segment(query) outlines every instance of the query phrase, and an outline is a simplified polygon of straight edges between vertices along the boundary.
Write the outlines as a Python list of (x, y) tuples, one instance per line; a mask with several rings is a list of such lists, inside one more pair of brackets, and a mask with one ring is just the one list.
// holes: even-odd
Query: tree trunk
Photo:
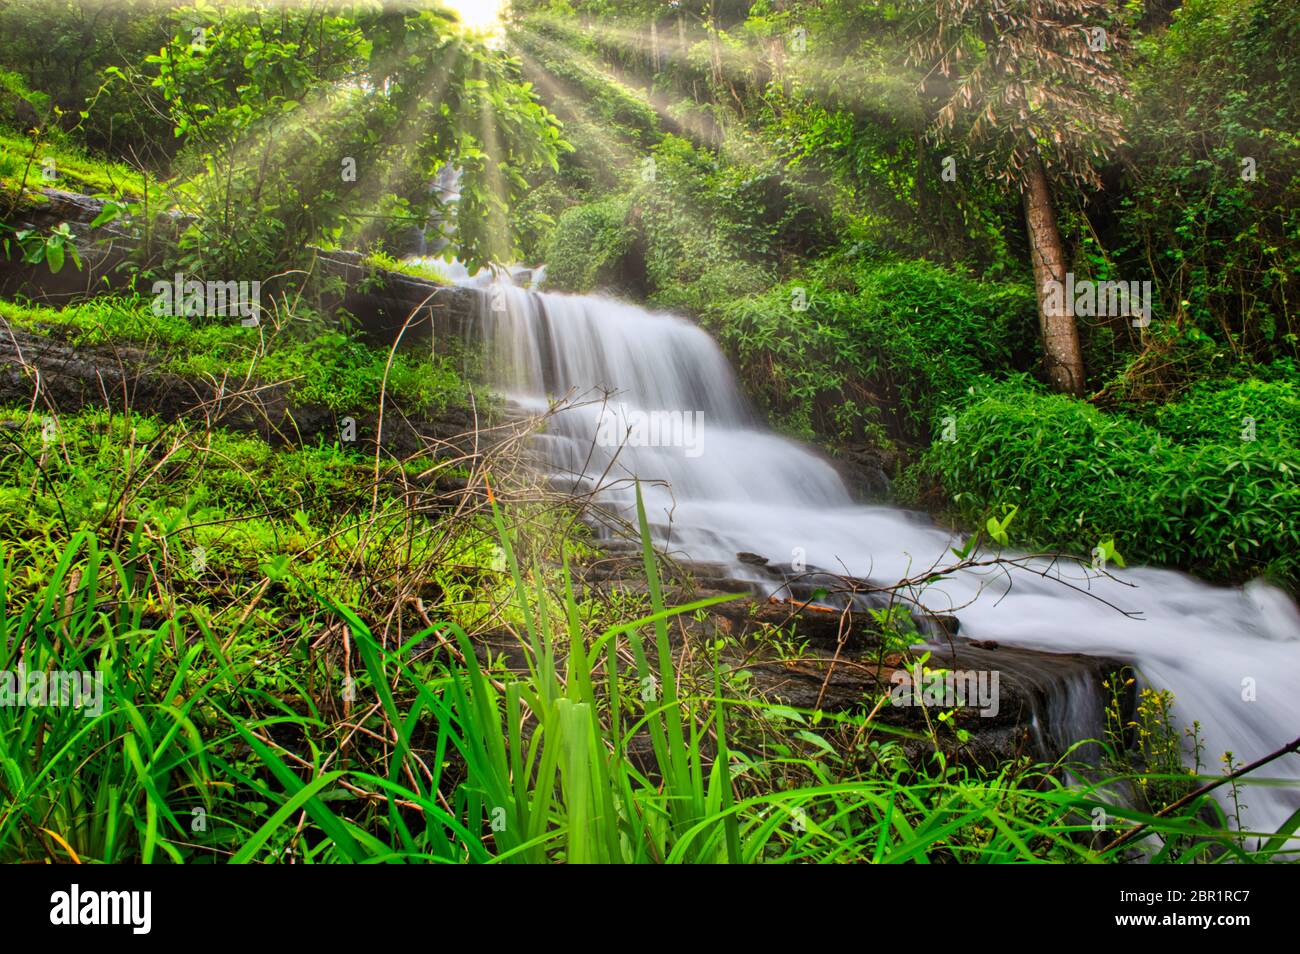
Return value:
[(1077, 395), (1084, 391), (1084, 369), (1072, 302), (1066, 294), (1066, 259), (1064, 247), (1056, 224), (1049, 186), (1042, 164), (1035, 158), (1027, 169), (1028, 180), (1023, 189), (1023, 201), (1036, 289), (1046, 369), (1050, 381), (1057, 391)]
[[(786, 33), (781, 33), (769, 38), (768, 42), (770, 75), (768, 80), (775, 85), (779, 85), (784, 95), (789, 95), (790, 91), (785, 69), (785, 45), (787, 38)], [(775, 9), (778, 15), (784, 13), (787, 0), (776, 0)]]
[(723, 77), (720, 40), (718, 35), (720, 30), (717, 13), (717, 0), (711, 0), (709, 14), (709, 31), (711, 55), (712, 74), (714, 90), (714, 102), (720, 102)]

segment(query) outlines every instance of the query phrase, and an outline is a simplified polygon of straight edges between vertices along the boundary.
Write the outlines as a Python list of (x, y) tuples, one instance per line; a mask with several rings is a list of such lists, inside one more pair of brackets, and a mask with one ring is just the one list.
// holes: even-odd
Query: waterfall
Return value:
[[(460, 169), (448, 163), (442, 166), (437, 174), (429, 183), (428, 190), (433, 202), (424, 221), (418, 229), (418, 239), (417, 258), (423, 259), (440, 254), (450, 243), (455, 234), (455, 224), (452, 212), (455, 205), (459, 202), (462, 174)], [(434, 233), (430, 240), (430, 229)]]
[[(737, 578), (766, 579), (735, 557), (745, 550), (785, 565), (800, 557), (808, 566), (884, 583), (916, 576), (933, 565), (952, 563), (949, 548), (961, 543), (920, 514), (889, 507), (857, 505), (835, 469), (814, 451), (770, 432), (749, 413), (725, 357), (707, 333), (685, 320), (601, 297), (541, 294), (500, 283), (484, 291), (481, 324), (490, 376), (498, 391), (527, 410), (542, 413), (556, 399), (569, 398), (539, 440), (546, 467), (574, 492), (592, 492), (610, 509), (628, 511), (633, 501), (633, 476), (642, 481), (647, 511), (657, 535), (676, 555), (694, 560), (734, 564)], [(1285, 593), (1257, 581), (1242, 588), (1216, 587), (1174, 571), (1140, 567), (1111, 571), (1112, 579), (1075, 564), (1041, 560), (1010, 573), (1000, 568), (961, 571), (927, 587), (922, 599), (929, 610), (959, 616), (962, 636), (1030, 649), (1109, 656), (1134, 665), (1145, 684), (1173, 691), (1180, 730), (1199, 720), (1203, 773), (1215, 775), (1226, 751), (1238, 765), (1266, 755), (1300, 734), (1300, 613)], [(1246, 821), (1261, 830), (1275, 830), (1300, 804), (1300, 786), (1245, 786)], [(1300, 777), (1300, 758), (1285, 757), (1258, 774), (1293, 782)], [(1097, 719), (1074, 692), (1060, 719)]]

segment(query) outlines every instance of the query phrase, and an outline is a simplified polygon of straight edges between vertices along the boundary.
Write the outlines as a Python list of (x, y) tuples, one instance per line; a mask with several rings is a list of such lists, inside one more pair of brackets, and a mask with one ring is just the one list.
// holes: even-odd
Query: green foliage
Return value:
[[(1026, 379), (997, 380), (1034, 364), (1033, 298), (1023, 282), (1020, 209), (981, 178), (938, 183), (921, 78), (903, 63), (912, 22), (896, 4), (719, 4), (691, 11), (691, 37), (678, 49), (674, 13), (633, 0), (520, 1), (513, 35), (523, 63), (462, 36), (436, 11), (412, 7), (160, 6), (133, 0), (13, 0), (0, 6), (0, 120), (34, 134), (0, 133), (0, 185), (27, 203), (43, 158), (56, 159), (55, 185), (110, 195), (117, 213), (178, 206), (196, 216), (165, 257), (194, 276), (256, 279), (297, 263), (311, 240), (368, 248), (436, 212), (456, 221), (460, 257), (477, 265), (524, 251), (548, 260), (553, 285), (580, 290), (614, 285), (699, 316), (738, 359), (747, 390), (790, 431), (838, 440), (943, 434), (909, 479), (946, 490), (953, 513), (995, 542), (1168, 563), (1215, 577), (1300, 579), (1296, 348), (1298, 16), (1287, 0), (1188, 0), (1169, 26), (1138, 38), (1138, 60), (1114, 63), (1133, 84), (1123, 168), (1106, 170), (1107, 193), (1057, 192), (1080, 275), (1155, 278), (1168, 320), (1140, 334), (1121, 322), (1085, 328), (1090, 363), (1113, 381), (1092, 404), (1046, 394)], [(644, 589), (595, 598), (570, 576), (567, 559), (588, 555), (562, 508), (510, 508), (527, 542), (494, 503), (464, 517), (446, 513), (436, 476), (473, 477), (465, 462), (417, 458), (396, 463), (330, 446), (274, 448), (250, 437), (104, 410), (48, 415), (20, 407), (0, 412), (0, 670), (100, 669), (106, 676), (102, 713), (0, 706), (0, 861), (1118, 861), (1092, 841), (1089, 810), (1151, 824), (1166, 845), (1152, 860), (1269, 860), (1284, 838), (1250, 848), (1207, 797), (1165, 818), (1115, 806), (1056, 766), (959, 769), (940, 756), (912, 765), (865, 713), (809, 713), (773, 705), (749, 692), (720, 632), (682, 652), (675, 632), (704, 602), (669, 608), (642, 513)], [(77, 346), (136, 344), (168, 371), (235, 384), (282, 383), (289, 399), (341, 413), (373, 410), (382, 394), (401, 411), (441, 409), (467, 397), (458, 356), (372, 350), (301, 308), (256, 328), (153, 314), (146, 300), (108, 298), (60, 311), (0, 302), (3, 323), (53, 333)], [(1116, 749), (1105, 764), (1156, 809), (1194, 786), (1164, 695), (1144, 694), (1136, 712), (1140, 772)], [(1070, 138), (1112, 131), (1108, 111), (1053, 116), (1030, 109), (1040, 148), (1058, 126)], [(66, 268), (72, 232), (15, 236), (25, 258)], [(429, 198), (428, 181), (449, 163), (464, 173), (455, 209)], [(892, 649), (915, 642), (910, 614), (875, 611)], [(998, 45), (965, 33), (965, 69), (980, 69)], [(812, 55), (795, 58), (782, 42), (795, 23), (809, 25)], [(653, 21), (667, 62), (651, 64), (641, 36)], [(152, 175), (98, 158), (102, 152), (148, 166)], [(1243, 156), (1257, 160), (1257, 179), (1240, 177)], [(356, 159), (356, 182), (339, 175), (343, 158)]]
[(1004, 516), (1000, 520), (994, 516), (990, 516), (986, 522), (986, 529), (991, 540), (1002, 546), (1007, 546), (1009, 542), (1008, 528), (1019, 508), (1013, 504), (1004, 507)]
[[(598, 57), (598, 39), (577, 30), (561, 19), (553, 17), (525, 17), (512, 24), (512, 36), (519, 48), (539, 65), (562, 89), (567, 96), (582, 103), (580, 111), (569, 106), (563, 118), (567, 126), (577, 118), (587, 127), (588, 134), (606, 143), (622, 141), (630, 145), (645, 148), (651, 146), (659, 135), (660, 119), (654, 108), (644, 96), (614, 79), (602, 67)], [(587, 166), (593, 174), (600, 174), (592, 162), (595, 157), (579, 152), (574, 158), (576, 162)]]
[[(936, 3), (915, 1), (901, 4), (911, 41), (913, 58), (926, 78), (943, 77), (928, 93), (934, 99), (931, 136), (957, 150), (964, 161), (983, 175), (1023, 188), (1030, 168), (1041, 162), (1064, 182), (1097, 185), (1100, 179), (1094, 167), (1124, 140), (1116, 106), (1126, 92), (1126, 77), (1119, 67), (1129, 42), (1113, 7), (1104, 0), (1053, 0), (1024, 7), (973, 4), (962, 0), (940, 0)], [(1105, 47), (1116, 55), (1097, 56), (1091, 42), (1093, 29), (1105, 29)]]
[(49, 97), (45, 94), (29, 88), (21, 75), (10, 70), (5, 69), (0, 71), (0, 117), (12, 122), (16, 117), (19, 107), (25, 106), (41, 119), (50, 109)]
[[(728, 694), (717, 659), (701, 692), (680, 686), (667, 623), (721, 598), (669, 608), (663, 601), (643, 511), (640, 520), (651, 613), (596, 632), (584, 630), (566, 567), (556, 610), (533, 598), (500, 510), (492, 510), (516, 603), (524, 612), (525, 669), (503, 673), (481, 663), (467, 634), (452, 623), (434, 623), (398, 645), (386, 645), (358, 613), (318, 592), (316, 599), (349, 633), (353, 666), (333, 673), (310, 639), (266, 640), (233, 616), (205, 620), (179, 608), (162, 622), (145, 611), (157, 579), (137, 529), (120, 557), (87, 533), (73, 535), (47, 579), (33, 587), (25, 557), (0, 553), (0, 669), (102, 675), (102, 694), (73, 705), (0, 705), (1, 860), (103, 862), (616, 862), (1119, 861), (1123, 853), (1089, 846), (1091, 810), (1099, 806), (1113, 819), (1147, 824), (1166, 845), (1151, 861), (1286, 860), (1282, 838), (1248, 849), (1204, 798), (1166, 816), (1108, 804), (1093, 785), (1065, 786), (1057, 773), (1011, 767), (984, 775), (937, 762), (912, 772), (888, 746), (864, 769), (851, 769), (817, 733), (820, 719), (785, 707), (762, 707), (807, 743), (804, 756), (775, 741), (771, 756), (732, 747), (737, 715), (753, 704)], [(773, 785), (765, 781), (774, 764), (806, 773), (797, 784)], [(622, 652), (636, 661), (626, 680), (612, 661)], [(414, 649), (430, 639), (444, 647), (432, 660)], [(648, 746), (657, 768), (649, 773), (634, 746)], [(1190, 779), (1179, 764), (1152, 766)]]
[(628, 253), (632, 235), (627, 223), (628, 201), (619, 197), (612, 197), (601, 201), (572, 207), (560, 215), (542, 256), (547, 265), (547, 281), (549, 285), (577, 292), (588, 292), (600, 287), (616, 285), (619, 279), (617, 268)]
[[(112, 67), (125, 68), (156, 52), (167, 30), (168, 7), (153, 0), (9, 0), (0, 7), (0, 63), (17, 73), (32, 90), (40, 91), (59, 112), (58, 126), (66, 132), (75, 126), (81, 139), (95, 150), (140, 158), (157, 169), (174, 151), (170, 128), (161, 114), (160, 103), (145, 90), (118, 86), (105, 89), (103, 71)], [(29, 127), (33, 112), (19, 109), (11, 118), (24, 128)], [(0, 103), (0, 117), (4, 117), (4, 105)]]
[(822, 232), (815, 226), (800, 235), (800, 223), (810, 227), (806, 207), (799, 199), (800, 183), (784, 174), (778, 162), (741, 162), (695, 146), (679, 136), (665, 136), (643, 165), (643, 180), (634, 192), (634, 211), (644, 236), (646, 276), (651, 296), (655, 303), (704, 315), (739, 296), (753, 294), (769, 286), (775, 260), (793, 249), (817, 246)]
[(441, 411), (451, 404), (463, 404), (466, 399), (466, 383), (458, 371), (459, 362), (447, 355), (431, 358), (408, 350), (395, 353), (390, 364), (388, 352), (373, 349), (339, 332), (323, 333), (306, 342), (290, 342), (266, 351), (261, 338), (230, 333), (226, 347), (214, 353), (192, 354), (169, 363), (169, 367), (181, 373), (199, 374), (216, 379), (253, 377), (268, 381), (289, 382), (295, 399), (308, 404), (319, 404), (344, 414), (378, 407), (381, 392), (406, 404), (411, 411)]
[[(65, 136), (42, 140), (36, 140), (0, 127), (0, 185), (9, 190), (32, 190), (46, 186), (115, 197), (144, 195), (147, 185), (147, 179), (140, 171), (122, 163), (90, 155)], [(55, 179), (48, 183), (40, 176), (46, 159), (54, 160)]]
[[(0, 751), (6, 808), (0, 815), (0, 856), (8, 860), (45, 857), (74, 862), (182, 861), (191, 849), (176, 846), (190, 841), (191, 819), (201, 812), (227, 828), (239, 810), (230, 803), (230, 789), (214, 784), (210, 745), (199, 729), (212, 687), (212, 671), (195, 665), (212, 647), (189, 646), (177, 639), (179, 619), (145, 631), (142, 602), (131, 571), (115, 555), (103, 553), (89, 534), (75, 536), (53, 569), (41, 594), (26, 600), (11, 591), (15, 569), (9, 554), (0, 552), (0, 670), (13, 671), (21, 663), (29, 673), (58, 669), (84, 675), (87, 688), (100, 679), (97, 705), (92, 691), (81, 706), (0, 706)], [(122, 597), (113, 609), (101, 604), (111, 593)], [(66, 588), (68, 602), (58, 597)]]
[(468, 383), (461, 372), (466, 360), (458, 343), (452, 343), (435, 356), (404, 349), (391, 355), (338, 331), (321, 332), (308, 338), (294, 336), (289, 326), (244, 328), (238, 322), (194, 324), (183, 316), (156, 314), (148, 300), (106, 297), (60, 310), (0, 301), (0, 317), (18, 326), (41, 330), (56, 328), (79, 344), (136, 344), (154, 349), (166, 371), (228, 382), (247, 380), (286, 384), (289, 394), (297, 403), (322, 405), (337, 412), (355, 414), (378, 407), (381, 392), (410, 411), (439, 411), (468, 403)]
[(247, 608), (250, 628), (286, 626), (314, 604), (306, 585), (325, 586), (341, 594), (359, 594), (357, 576), (344, 570), (346, 547), (335, 525), (370, 506), (369, 466), (355, 455), (324, 447), (276, 453), (258, 438), (215, 432), (200, 436), (154, 419), (92, 411), (76, 415), (35, 417), (19, 410), (0, 413), (0, 510), (6, 527), (0, 545), (20, 557), (25, 571), (10, 583), (12, 597), (38, 589), (48, 578), (68, 542), (84, 531), (107, 543), (119, 538), (114, 528), (128, 528), (139, 537), (131, 543), (142, 565), (168, 578), (167, 586), (140, 591), (141, 611), (163, 618), (177, 618), (179, 604), (196, 620), (207, 621), (224, 614), (216, 593), (229, 585), (249, 598), (271, 566), (292, 565), (296, 574), (277, 586), (277, 599)]
[(807, 200), (807, 185), (777, 160), (741, 161), (747, 143), (735, 142), (726, 159), (679, 136), (665, 134), (643, 159), (624, 157), (622, 167), (630, 180), (597, 199), (562, 210), (540, 253), (549, 266), (548, 281), (552, 286), (580, 292), (610, 284), (650, 298), (657, 305), (704, 314), (739, 296), (753, 294), (769, 286), (774, 265), (797, 252), (819, 247), (830, 241), (824, 224)]
[(376, 249), (367, 254), (365, 258), (366, 264), (382, 271), (398, 272), (445, 285), (451, 283), (444, 271), (428, 261), (407, 261), (398, 259), (380, 249)]
[[(1300, 580), (1300, 481), (1300, 447), (1293, 438), (1300, 387), (1294, 379), (1288, 382), (1242, 381), (1214, 391), (1208, 384), (1183, 401), (1162, 410), (1154, 427), (1120, 414), (1111, 415), (1069, 397), (1045, 394), (1021, 380), (978, 384), (955, 419), (955, 440), (934, 442), (917, 469), (943, 486), (957, 515), (974, 522), (1002, 502), (1017, 502), (1018, 545), (1086, 554), (1102, 539), (1129, 559), (1178, 566), (1208, 576), (1240, 580), (1265, 573), (1294, 588)], [(1241, 417), (1254, 417), (1258, 439), (1245, 441)]]
[(530, 191), (512, 208), (512, 222), (521, 235), (521, 248), (526, 259), (554, 263), (546, 251), (549, 244), (563, 241), (566, 228), (557, 221), (567, 209), (593, 200), (598, 203), (624, 193), (636, 178), (637, 157), (659, 140), (660, 118), (644, 96), (609, 74), (596, 59), (593, 38), (552, 19), (524, 17), (513, 24), (509, 32), (512, 48), (521, 53), (523, 76), (535, 84), (548, 107), (563, 124), (564, 138), (573, 148), (560, 154), (557, 165), (532, 177)]
[[(449, 210), (458, 221), (455, 238), (462, 259), (473, 265), (510, 258), (513, 248), (505, 214), (508, 204), (528, 188), (523, 173), (553, 163), (563, 144), (552, 116), (538, 104), (529, 85), (519, 82), (516, 63), (460, 31), (434, 10), (362, 7), (352, 11), (322, 11), (251, 2), (239, 5), (179, 7), (166, 13), (167, 44), (144, 60), (106, 68), (109, 83), (148, 91), (170, 122), (180, 149), (174, 165), (192, 198), (184, 206), (197, 220), (181, 234), (177, 263), (190, 272), (259, 276), (300, 259), (311, 240), (395, 234), (421, 221), (430, 203), (427, 181), (449, 162), (461, 172), (459, 201)], [(396, 199), (421, 212), (394, 220), (391, 233), (374, 216), (397, 208)]]
[(910, 436), (922, 435), (934, 426), (936, 413), (983, 372), (1005, 373), (1015, 366), (1016, 348), (1034, 311), (1032, 292), (1020, 286), (983, 283), (924, 262), (885, 264), (831, 261), (815, 266), (806, 282), (790, 281), (761, 296), (740, 301), (725, 309), (715, 327), (722, 341), (737, 354), (750, 388), (779, 417), (798, 430), (848, 436), (877, 418), (881, 409), (897, 408), (897, 421)]
[(1171, 312), (1201, 331), (1234, 356), (1262, 360), (1300, 356), (1295, 304), (1300, 297), (1300, 244), (1300, 137), (1300, 8), (1286, 0), (1189, 0), (1179, 6), (1168, 29), (1143, 39), (1130, 119), (1132, 161), (1126, 166), (1117, 227), (1110, 230), (1108, 245), (1121, 270), (1138, 274), (1154, 271)]
[(83, 267), (75, 243), (75, 237), (65, 221), (44, 234), (34, 229), (14, 229), (12, 239), (4, 234), (10, 227), (0, 225), (0, 235), (4, 235), (0, 245), (7, 259), (14, 252), (20, 252), (21, 261), (28, 264), (46, 264), (52, 274), (60, 272), (66, 260), (70, 259), (78, 270)]
[(1254, 377), (1226, 384), (1213, 381), (1201, 381), (1175, 403), (1160, 407), (1155, 415), (1155, 428), (1175, 442), (1192, 445), (1223, 443), (1248, 432), (1247, 436), (1262, 447), (1283, 451), (1300, 447), (1300, 377), (1293, 366), (1279, 363), (1273, 367), (1278, 378), (1271, 380)]

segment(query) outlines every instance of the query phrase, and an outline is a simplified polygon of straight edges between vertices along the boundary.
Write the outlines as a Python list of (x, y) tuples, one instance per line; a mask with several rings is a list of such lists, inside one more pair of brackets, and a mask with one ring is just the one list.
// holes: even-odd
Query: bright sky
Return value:
[(438, 0), (444, 5), (455, 11), (466, 26), (475, 30), (490, 30), (498, 24), (499, 14), (506, 0)]

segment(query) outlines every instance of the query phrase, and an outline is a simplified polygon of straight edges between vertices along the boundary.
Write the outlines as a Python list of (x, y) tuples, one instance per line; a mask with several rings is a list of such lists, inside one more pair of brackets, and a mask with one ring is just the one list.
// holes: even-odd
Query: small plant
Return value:
[[(376, 248), (365, 257), (365, 263), (374, 269), (400, 273), (446, 285), (451, 283), (446, 273), (429, 259), (410, 261), (397, 259), (380, 248)], [(367, 282), (378, 281), (376, 277), (367, 276), (363, 281)]]
[(76, 238), (67, 223), (63, 221), (46, 233), (42, 233), (35, 229), (18, 229), (5, 225), (0, 227), (13, 233), (12, 237), (6, 236), (0, 242), (7, 258), (13, 249), (21, 253), (21, 261), (28, 264), (46, 264), (51, 273), (58, 274), (69, 257), (79, 271), (83, 266), (75, 244)]
[(898, 652), (905, 653), (921, 641), (914, 619), (909, 608), (901, 604), (891, 604), (884, 607), (868, 609), (868, 613), (878, 628), (880, 643), (880, 651), (882, 655)]

